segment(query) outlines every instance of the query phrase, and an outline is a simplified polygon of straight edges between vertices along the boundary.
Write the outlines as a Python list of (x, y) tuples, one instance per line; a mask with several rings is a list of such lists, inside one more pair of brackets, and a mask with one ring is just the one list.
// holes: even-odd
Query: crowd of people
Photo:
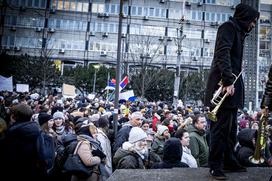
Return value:
[[(158, 169), (178, 167), (188, 167), (192, 168), (203, 167), (208, 167), (209, 149), (210, 142), (209, 131), (210, 121), (206, 119), (206, 107), (198, 107), (191, 105), (180, 105), (176, 108), (169, 104), (162, 102), (125, 102), (119, 104), (118, 123), (118, 131), (115, 139), (114, 134), (114, 122), (113, 118), (114, 110), (113, 103), (99, 98), (91, 100), (83, 96), (77, 96), (73, 98), (64, 98), (61, 94), (42, 96), (37, 94), (9, 92), (0, 92), (0, 120), (1, 168), (10, 180), (16, 180), (14, 178), (39, 180), (43, 179), (52, 180), (107, 180), (116, 169)], [(256, 134), (258, 127), (257, 113), (249, 114), (248, 110), (240, 110), (238, 116), (239, 125), (237, 129), (239, 142), (236, 147), (236, 153), (240, 164), (244, 166), (256, 166), (248, 159), (255, 152)], [(38, 164), (39, 159), (36, 141), (42, 131), (54, 139), (54, 157), (48, 170)], [(65, 171), (64, 165), (67, 155), (77, 152), (85, 167), (89, 169), (91, 174), (86, 178), (76, 174)], [(264, 156), (265, 161), (261, 166), (272, 166), (271, 156), (272, 146), (270, 139), (266, 139), (267, 144)]]

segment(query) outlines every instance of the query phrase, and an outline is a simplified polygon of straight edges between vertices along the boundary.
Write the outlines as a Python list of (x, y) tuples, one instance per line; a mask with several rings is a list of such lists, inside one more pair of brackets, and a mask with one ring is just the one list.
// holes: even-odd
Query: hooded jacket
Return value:
[(156, 164), (152, 167), (155, 169), (171, 168), (176, 167), (189, 167), (187, 164), (180, 161), (182, 156), (182, 146), (179, 139), (175, 138), (171, 138), (165, 142), (163, 150), (163, 158), (162, 162)]
[[(223, 87), (232, 85), (235, 79), (234, 74), (237, 76), (242, 70), (242, 63), (244, 43), (245, 38), (247, 34), (251, 29), (249, 29), (249, 24), (259, 17), (259, 12), (247, 5), (239, 4), (237, 6), (233, 17), (230, 17), (229, 21), (222, 24), (218, 29), (216, 40), (214, 55), (208, 79), (206, 86), (204, 102), (206, 106), (213, 108), (214, 106), (210, 102), (216, 90), (220, 87), (219, 82), (222, 81)], [(223, 103), (221, 107), (230, 108), (243, 108), (244, 104), (244, 86), (242, 76), (240, 76), (234, 85), (235, 89), (235, 92), (233, 96), (228, 96)]]
[(196, 160), (199, 167), (200, 166), (207, 166), (208, 162), (209, 147), (208, 146), (206, 138), (206, 134), (204, 130), (199, 130), (192, 125), (190, 125), (187, 130), (188, 130), (190, 138), (189, 148), (190, 148), (192, 154)]

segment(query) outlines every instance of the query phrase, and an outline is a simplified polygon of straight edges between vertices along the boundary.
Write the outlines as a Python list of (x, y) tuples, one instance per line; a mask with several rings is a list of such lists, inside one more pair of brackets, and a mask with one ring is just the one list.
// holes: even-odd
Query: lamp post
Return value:
[(97, 65), (93, 65), (93, 66), (95, 70), (94, 74), (93, 87), (93, 93), (95, 93), (96, 79), (97, 70), (99, 70), (100, 66), (98, 63)]

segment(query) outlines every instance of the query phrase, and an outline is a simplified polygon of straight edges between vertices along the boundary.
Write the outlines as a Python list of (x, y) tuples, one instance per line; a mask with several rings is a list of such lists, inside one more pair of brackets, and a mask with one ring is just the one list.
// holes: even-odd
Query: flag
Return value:
[(120, 87), (120, 91), (125, 88), (128, 83), (128, 76), (125, 76), (123, 80), (121, 81), (119, 85)]
[[(126, 86), (128, 83), (128, 76), (125, 76), (123, 80), (119, 83), (119, 91), (123, 90)], [(109, 82), (105, 89), (108, 90), (106, 89), (111, 90), (115, 90), (116, 81), (117, 80), (113, 79), (110, 81)]]
[(115, 90), (116, 80), (115, 79), (111, 79), (108, 83), (108, 84), (105, 89), (108, 90)]

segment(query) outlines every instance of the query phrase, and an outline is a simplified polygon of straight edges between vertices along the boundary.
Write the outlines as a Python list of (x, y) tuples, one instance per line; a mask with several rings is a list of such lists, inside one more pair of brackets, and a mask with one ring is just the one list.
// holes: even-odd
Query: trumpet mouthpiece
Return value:
[(218, 121), (217, 120), (217, 119), (216, 115), (212, 112), (208, 112), (207, 115), (208, 119), (214, 122)]

